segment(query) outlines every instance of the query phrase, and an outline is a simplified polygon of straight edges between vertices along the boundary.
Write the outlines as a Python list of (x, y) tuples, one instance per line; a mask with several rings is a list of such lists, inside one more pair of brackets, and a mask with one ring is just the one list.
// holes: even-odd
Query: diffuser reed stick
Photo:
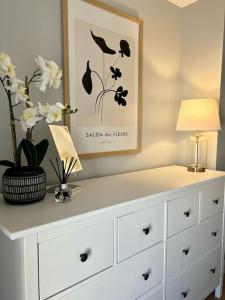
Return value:
[(56, 162), (55, 165), (51, 159), (50, 158), (50, 162), (59, 181), (61, 185), (63, 184), (67, 184), (69, 178), (77, 162), (74, 157), (71, 157), (69, 160), (68, 156), (65, 161), (63, 160), (61, 160), (61, 165), (59, 162), (58, 158), (56, 158)]

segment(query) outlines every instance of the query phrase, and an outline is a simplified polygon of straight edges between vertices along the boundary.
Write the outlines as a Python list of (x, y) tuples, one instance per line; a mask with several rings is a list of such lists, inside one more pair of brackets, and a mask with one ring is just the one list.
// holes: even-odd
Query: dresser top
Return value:
[(55, 203), (53, 194), (48, 194), (44, 200), (31, 205), (17, 206), (9, 205), (5, 203), (1, 195), (0, 204), (0, 230), (11, 239), (17, 239), (55, 226), (69, 223), (89, 216), (96, 215), (109, 211), (115, 208), (125, 207), (131, 203), (135, 203), (141, 199), (148, 197), (149, 201), (155, 196), (168, 195), (183, 188), (193, 186), (202, 182), (206, 182), (220, 178), (225, 178), (225, 172), (208, 170), (204, 173), (195, 173), (187, 172), (185, 167), (177, 166), (170, 166), (159, 168), (139, 171), (85, 180), (76, 182), (80, 188), (73, 196), (72, 200), (65, 203)]

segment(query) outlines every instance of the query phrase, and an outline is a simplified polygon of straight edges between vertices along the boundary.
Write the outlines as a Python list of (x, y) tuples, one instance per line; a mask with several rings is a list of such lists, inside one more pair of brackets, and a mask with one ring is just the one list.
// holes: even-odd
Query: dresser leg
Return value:
[(215, 290), (215, 297), (219, 299), (222, 297), (223, 286), (221, 283)]

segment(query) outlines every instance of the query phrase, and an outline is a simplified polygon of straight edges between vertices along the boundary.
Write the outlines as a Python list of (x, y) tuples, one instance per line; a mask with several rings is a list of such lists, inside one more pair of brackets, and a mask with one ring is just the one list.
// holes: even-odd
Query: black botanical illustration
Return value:
[[(82, 80), (82, 84), (87, 94), (90, 95), (93, 90), (93, 75), (100, 81), (102, 89), (99, 92), (95, 100), (95, 113), (97, 113), (100, 119), (100, 123), (102, 124), (103, 120), (104, 96), (110, 93), (112, 94), (112, 100), (120, 106), (126, 106), (127, 102), (126, 98), (128, 94), (128, 90), (121, 85), (119, 85), (119, 81), (123, 75), (121, 70), (118, 66), (119, 59), (128, 58), (131, 56), (131, 52), (129, 44), (126, 40), (120, 40), (119, 47), (121, 48), (117, 51), (116, 51), (108, 46), (104, 38), (96, 35), (91, 31), (90, 33), (92, 38), (99, 48), (101, 52), (102, 56), (102, 74), (99, 72), (91, 68), (91, 63), (88, 59), (86, 66), (86, 70), (83, 76)], [(105, 55), (114, 55), (115, 57), (113, 64), (106, 68), (105, 61)], [(117, 81), (119, 86), (115, 88)], [(109, 81), (110, 77), (112, 79)], [(109, 85), (110, 81), (112, 83)]]

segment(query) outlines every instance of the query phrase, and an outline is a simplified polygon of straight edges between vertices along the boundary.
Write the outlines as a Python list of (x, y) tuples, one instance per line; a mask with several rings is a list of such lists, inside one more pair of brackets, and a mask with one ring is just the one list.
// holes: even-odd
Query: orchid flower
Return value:
[(53, 87), (54, 89), (58, 89), (60, 85), (62, 76), (62, 71), (54, 61), (50, 61), (46, 60), (41, 56), (37, 56), (35, 59), (36, 62), (40, 68), (41, 72), (40, 80), (41, 81), (37, 82), (37, 87), (43, 92), (45, 92), (47, 85), (49, 85), (49, 87)]
[(47, 117), (48, 114), (50, 109), (50, 105), (47, 103), (44, 105), (43, 105), (39, 102), (38, 104), (39, 108), (39, 112), (42, 116)]
[(54, 89), (58, 89), (60, 85), (62, 76), (62, 71), (54, 61), (47, 61), (46, 59), (46, 64), (49, 71), (49, 87), (53, 87)]
[(15, 70), (15, 66), (11, 63), (11, 58), (3, 52), (0, 52), (0, 73), (4, 73), (3, 74), (10, 77), (11, 78), (15, 78), (16, 76)]
[(8, 69), (8, 67), (11, 63), (11, 58), (3, 52), (0, 52), (0, 69), (1, 73), (6, 73)]
[(6, 82), (5, 87), (6, 89), (11, 91), (11, 92), (15, 93), (18, 88), (19, 88), (19, 84), (24, 84), (24, 82), (23, 81), (18, 79), (15, 76), (14, 78), (10, 78), (10, 80)]
[(63, 119), (62, 118), (63, 111), (65, 108), (65, 106), (60, 103), (56, 103), (55, 105), (49, 105), (47, 102), (46, 105), (41, 105), (43, 104), (39, 103), (39, 111), (40, 115), (46, 118), (46, 122), (49, 123), (57, 122)]
[(49, 123), (58, 122), (62, 120), (63, 110), (64, 109), (66, 108), (60, 103), (56, 103), (56, 105), (51, 105), (48, 113), (46, 118), (46, 122)]
[(43, 119), (43, 117), (40, 117), (39, 112), (40, 111), (36, 108), (26, 108), (22, 113), (20, 120), (22, 128), (26, 133), (27, 131), (27, 129), (30, 128), (34, 127), (37, 122)]
[(33, 103), (27, 99), (29, 99), (29, 97), (26, 93), (26, 88), (23, 86), (21, 86), (17, 88), (15, 92), (15, 102), (16, 104), (20, 102), (23, 102), (29, 104), (31, 106), (33, 106)]
[(40, 102), (38, 107), (28, 108), (24, 110), (22, 114), (20, 119), (21, 125), (24, 131), (26, 132), (28, 128), (31, 128), (35, 126), (38, 121), (44, 120), (48, 123), (58, 122), (62, 120), (63, 112), (63, 110), (67, 108), (66, 107), (60, 103), (57, 103), (53, 105), (49, 105), (47, 102), (44, 106)]

